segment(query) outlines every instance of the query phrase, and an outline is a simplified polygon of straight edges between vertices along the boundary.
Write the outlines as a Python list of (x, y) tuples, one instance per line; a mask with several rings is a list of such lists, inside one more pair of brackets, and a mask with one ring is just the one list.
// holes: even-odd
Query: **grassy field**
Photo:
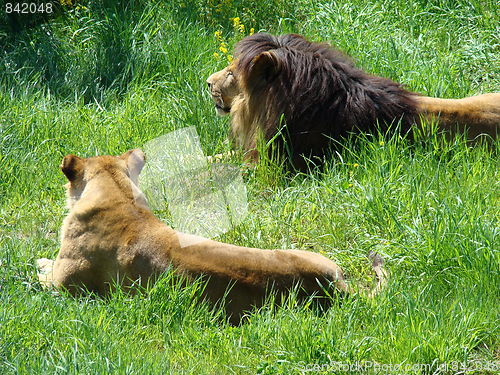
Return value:
[(199, 284), (182, 289), (167, 274), (149, 293), (132, 297), (115, 292), (108, 300), (90, 298), (76, 299), (42, 290), (36, 279), (35, 259), (57, 255), (59, 227), (65, 214), (64, 179), (57, 166), (68, 152), (85, 156), (122, 153), (174, 129), (195, 125), (207, 155), (227, 151), (228, 118), (217, 118), (204, 84), (206, 76), (226, 65), (232, 44), (253, 29), (275, 33), (298, 32), (314, 40), (328, 40), (355, 58), (357, 64), (372, 73), (398, 80), (414, 91), (448, 98), (500, 90), (499, 10), (496, 0), (390, 0), (304, 1), (187, 0), (182, 2), (134, 0), (124, 2), (89, 0), (63, 10), (44, 24), (36, 20), (14, 33), (2, 12), (0, 31), (0, 374), (166, 374), (252, 374), (349, 373), (346, 364), (363, 366), (367, 373), (460, 373), (496, 373), (500, 358), (500, 225), (500, 180), (498, 146), (468, 148), (461, 139), (446, 143), (439, 135), (411, 144), (397, 137), (362, 137), (353, 141), (319, 174), (286, 176), (277, 166), (261, 165), (247, 176), (249, 215), (243, 223), (219, 239), (241, 245), (269, 248), (301, 248), (320, 252), (340, 264), (354, 281), (366, 282), (371, 275), (367, 254), (373, 249), (385, 255), (391, 276), (387, 289), (374, 299), (352, 298), (320, 315), (291, 301), (278, 311), (269, 306), (250, 314), (247, 323), (235, 328), (227, 324), (221, 314), (197, 302)]

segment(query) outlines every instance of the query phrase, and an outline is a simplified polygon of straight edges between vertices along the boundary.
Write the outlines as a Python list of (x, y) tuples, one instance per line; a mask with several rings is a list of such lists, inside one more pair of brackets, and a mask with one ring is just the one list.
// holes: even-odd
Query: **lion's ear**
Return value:
[(128, 151), (120, 156), (127, 162), (127, 167), (129, 171), (131, 179), (137, 184), (139, 175), (143, 168), (145, 164), (145, 154), (139, 149), (135, 149)]
[(61, 170), (65, 175), (70, 182), (75, 181), (82, 173), (84, 169), (84, 160), (76, 155), (70, 154), (63, 158), (62, 162), (60, 166)]
[(280, 71), (282, 67), (282, 61), (278, 50), (272, 50), (270, 51), (262, 52), (254, 58), (249, 68), (249, 71), (247, 77), (247, 82), (254, 84), (257, 86), (260, 84), (266, 84), (272, 80)]

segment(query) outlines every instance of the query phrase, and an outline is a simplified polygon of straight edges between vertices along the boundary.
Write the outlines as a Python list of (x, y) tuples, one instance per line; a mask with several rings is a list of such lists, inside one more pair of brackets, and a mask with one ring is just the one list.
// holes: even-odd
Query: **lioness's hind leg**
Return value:
[(53, 271), (54, 261), (46, 258), (42, 258), (37, 260), (37, 273), (38, 279), (43, 288), (50, 288), (53, 284)]

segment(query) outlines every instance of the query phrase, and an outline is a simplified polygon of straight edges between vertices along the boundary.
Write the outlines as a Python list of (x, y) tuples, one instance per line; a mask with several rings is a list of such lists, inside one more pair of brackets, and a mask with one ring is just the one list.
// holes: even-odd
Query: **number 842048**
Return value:
[(12, 13), (22, 14), (45, 13), (52, 13), (54, 10), (52, 2), (40, 3), (31, 3), (25, 2), (21, 3), (15, 2), (7, 2), (5, 6), (5, 12), (9, 14)]

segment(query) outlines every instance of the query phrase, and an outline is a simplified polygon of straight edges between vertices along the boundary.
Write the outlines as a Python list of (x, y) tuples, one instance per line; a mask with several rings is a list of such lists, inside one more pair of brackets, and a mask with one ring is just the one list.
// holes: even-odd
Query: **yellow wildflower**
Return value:
[(255, 31), (253, 27), (251, 29), (250, 27), (249, 35), (253, 35)]
[(379, 144), (380, 146), (384, 146), (385, 144), (385, 142), (384, 141), (380, 141)]
[(358, 163), (354, 163), (353, 166), (354, 168), (358, 168), (359, 166), (359, 164)]
[(227, 58), (227, 59), (230, 64), (233, 60), (233, 56), (229, 54), (228, 53)]
[(221, 45), (219, 48), (219, 49), (223, 54), (227, 54), (228, 50), (227, 48)]
[(233, 21), (233, 24), (234, 28), (238, 28), (240, 24), (240, 18), (238, 17), (233, 18), (229, 19)]
[(220, 56), (217, 52), (214, 52), (213, 55), (214, 58), (218, 59)]

